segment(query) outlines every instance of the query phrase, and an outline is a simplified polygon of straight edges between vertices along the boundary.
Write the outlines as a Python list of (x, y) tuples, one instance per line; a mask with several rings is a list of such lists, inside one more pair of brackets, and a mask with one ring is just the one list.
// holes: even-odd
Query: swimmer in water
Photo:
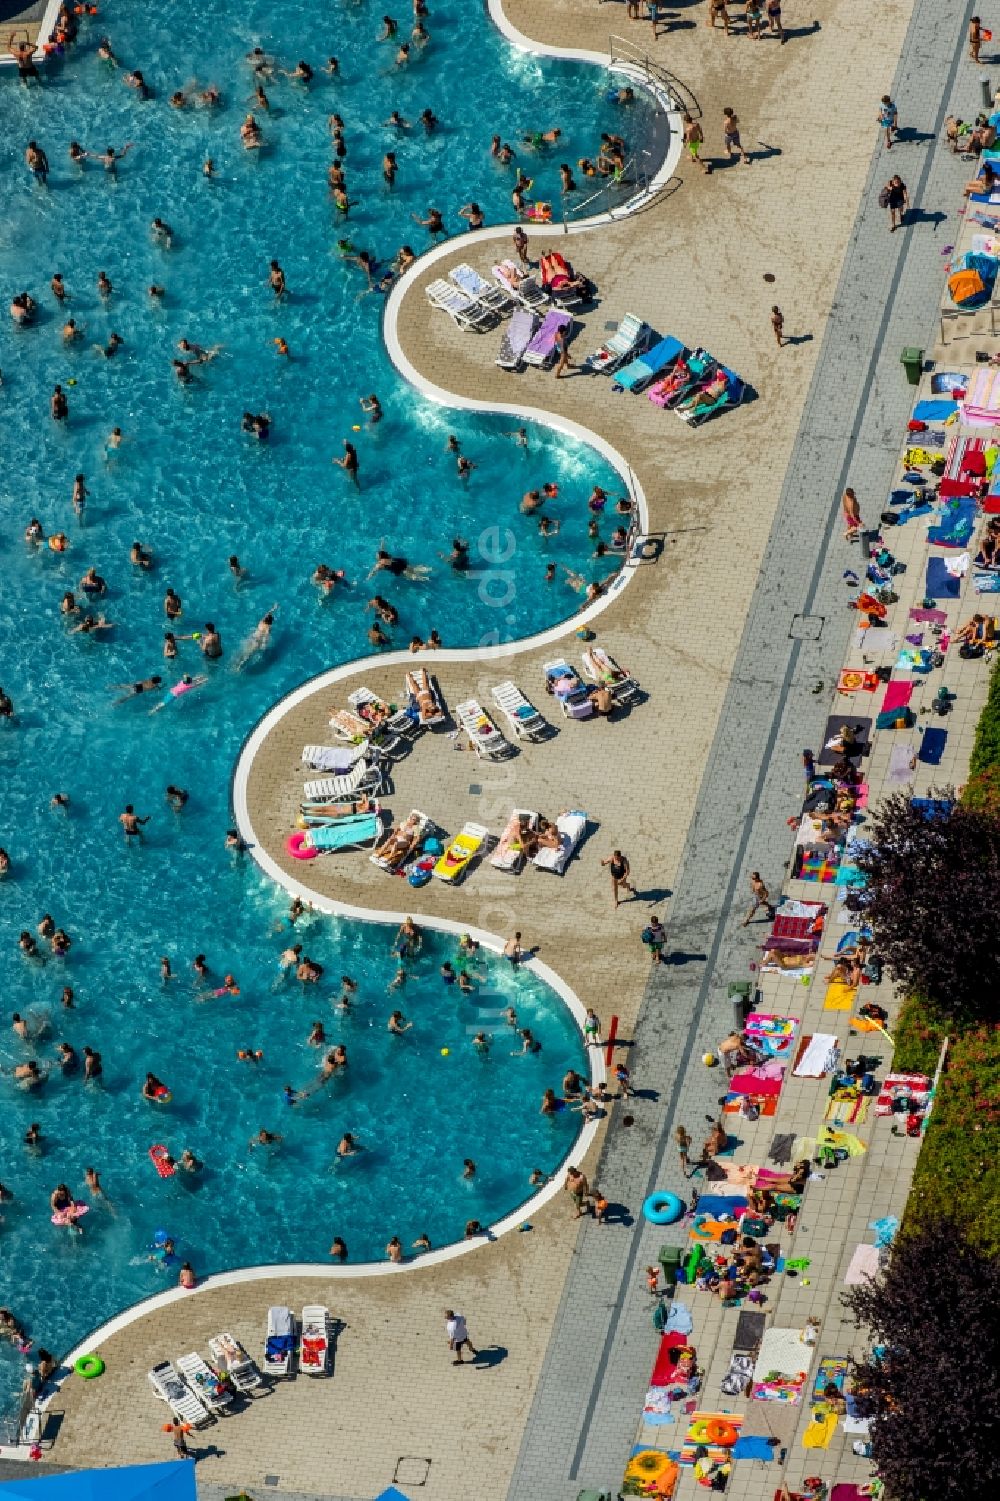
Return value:
[(152, 715), (177, 702), (181, 697), (205, 684), (208, 680), (207, 676), (203, 674), (195, 676), (184, 674), (181, 679), (170, 688), (160, 703), (155, 706), (148, 712)]
[(350, 1011), (353, 999), (357, 992), (357, 982), (344, 974), (341, 978), (341, 993), (336, 1004), (337, 1009), (346, 1012)]
[(333, 457), (332, 463), (343, 469), (355, 487), (359, 489), (359, 462), (356, 448), (345, 438), (343, 442), (344, 456), (340, 458)]
[(239, 671), (254, 657), (264, 652), (269, 644), (277, 606), (276, 603), (265, 613), (243, 645), (233, 664), (233, 670)]
[(403, 1248), (400, 1240), (398, 1236), (394, 1235), (389, 1241), (385, 1248), (385, 1253), (388, 1259), (394, 1263), (401, 1263), (404, 1258)]
[(492, 1040), (485, 1033), (481, 1032), (474, 1037), (472, 1045), (479, 1056), (484, 1058), (488, 1057)]
[(432, 1244), (430, 1239), (426, 1232), (422, 1232), (412, 1244), (412, 1249), (422, 1252), (429, 1252), (432, 1248)]
[(259, 1146), (269, 1146), (281, 1144), (283, 1138), (280, 1134), (271, 1132), (263, 1128), (261, 1128), (257, 1135), (249, 1141), (248, 1145), (249, 1149), (253, 1149)]
[(394, 1035), (402, 1035), (408, 1030), (412, 1028), (413, 1023), (407, 1020), (401, 1011), (397, 1010), (392, 1013), (387, 1026), (387, 1030)]
[(363, 1149), (351, 1133), (347, 1132), (343, 1136), (340, 1141), (337, 1148), (337, 1155), (342, 1158), (359, 1154)]

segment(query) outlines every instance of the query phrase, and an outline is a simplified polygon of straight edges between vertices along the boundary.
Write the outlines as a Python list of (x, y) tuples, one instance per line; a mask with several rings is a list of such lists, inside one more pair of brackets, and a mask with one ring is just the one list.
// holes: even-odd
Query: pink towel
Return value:
[(913, 691), (913, 684), (902, 680), (892, 680), (887, 686), (884, 698), (879, 712), (883, 713), (904, 707), (909, 704)]

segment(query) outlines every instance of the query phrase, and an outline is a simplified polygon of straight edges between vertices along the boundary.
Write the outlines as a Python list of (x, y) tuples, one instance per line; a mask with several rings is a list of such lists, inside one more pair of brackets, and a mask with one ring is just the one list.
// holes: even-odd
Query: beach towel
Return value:
[(744, 1029), (747, 1039), (768, 1056), (783, 1056), (791, 1050), (799, 1018), (752, 1012), (747, 1017)]
[(816, 758), (816, 764), (832, 766), (843, 758), (843, 750), (831, 748), (829, 741), (837, 739), (844, 725), (849, 725), (856, 733), (858, 749), (851, 751), (851, 757), (867, 754), (868, 741), (872, 723), (871, 718), (861, 718), (841, 712), (830, 717), (822, 736), (821, 744), (822, 748)]
[(793, 1074), (798, 1077), (809, 1077), (818, 1078), (831, 1071), (835, 1065), (839, 1050), (838, 1039), (834, 1034), (817, 1033), (812, 1036), (805, 1050), (793, 1068)]
[(802, 1445), (804, 1449), (827, 1449), (837, 1428), (838, 1418), (837, 1413), (824, 1403), (813, 1410), (812, 1419), (803, 1432)]
[(914, 768), (913, 764), (916, 758), (916, 752), (912, 744), (908, 743), (894, 745), (891, 750), (887, 778), (888, 782), (895, 785), (904, 785), (912, 780)]
[(724, 1424), (737, 1436), (745, 1420), (744, 1415), (733, 1413), (711, 1412), (697, 1410), (689, 1415), (688, 1426), (680, 1456), (680, 1464), (687, 1466), (694, 1464), (696, 1450), (700, 1447), (707, 1447), (709, 1459), (719, 1464), (730, 1458), (731, 1446), (712, 1443), (707, 1439), (706, 1432), (707, 1425), (717, 1422)]
[(703, 1213), (713, 1218), (727, 1218), (733, 1221), (747, 1211), (747, 1200), (745, 1192), (742, 1187), (731, 1193), (722, 1191), (700, 1194), (698, 1202), (697, 1211), (699, 1215)]
[(850, 1011), (853, 1007), (857, 992), (857, 988), (839, 980), (834, 980), (829, 983), (824, 1001), (823, 1009), (833, 1011)]
[(689, 1335), (693, 1328), (693, 1318), (690, 1308), (681, 1302), (673, 1301), (670, 1306), (664, 1332), (674, 1334)]
[(869, 1098), (856, 1093), (846, 1094), (840, 1098), (836, 1093), (829, 1099), (824, 1115), (824, 1121), (835, 1125), (852, 1125), (862, 1123), (866, 1120), (869, 1106)]
[(912, 413), (913, 419), (930, 422), (947, 418), (954, 413), (957, 404), (953, 398), (936, 400), (928, 399), (918, 402)]
[(772, 1061), (749, 1069), (742, 1069), (733, 1074), (729, 1082), (729, 1091), (734, 1094), (776, 1096), (780, 1093), (784, 1072), (784, 1064)]
[(822, 1398), (828, 1385), (832, 1383), (836, 1386), (839, 1392), (843, 1393), (849, 1364), (846, 1357), (821, 1357), (813, 1387), (813, 1399), (818, 1400)]
[(879, 728), (884, 728), (887, 724), (891, 724), (894, 716), (898, 717), (898, 712), (906, 707), (909, 703), (913, 693), (914, 685), (909, 682), (901, 680), (892, 680), (887, 685), (884, 697), (877, 716), (877, 724)]
[(918, 759), (925, 764), (936, 766), (940, 764), (947, 740), (947, 732), (942, 728), (930, 727), (924, 730), (918, 754)]
[(843, 668), (838, 675), (837, 688), (838, 693), (848, 694), (860, 691), (873, 692), (877, 690), (880, 680), (876, 673), (856, 668)]
[(862, 1285), (866, 1280), (877, 1276), (879, 1269), (879, 1251), (875, 1245), (862, 1244), (857, 1246), (851, 1258), (844, 1281), (846, 1285)]
[(764, 1333), (753, 1374), (752, 1398), (759, 1401), (773, 1401), (794, 1405), (800, 1401), (811, 1361), (812, 1349), (802, 1342), (799, 1329), (772, 1327)]
[(751, 1355), (742, 1353), (732, 1353), (729, 1366), (720, 1383), (720, 1391), (727, 1396), (738, 1396), (744, 1393), (752, 1377), (753, 1367), (753, 1359)]
[(934, 556), (927, 559), (924, 596), (933, 600), (943, 599), (958, 599), (960, 592), (960, 581), (950, 573), (947, 567), (948, 559)]
[(976, 594), (991, 593), (1000, 593), (1000, 574), (989, 570), (976, 568), (973, 572), (973, 589)]
[(737, 1320), (733, 1344), (734, 1350), (744, 1352), (755, 1350), (763, 1337), (766, 1324), (766, 1315), (762, 1312), (750, 1310), (741, 1310)]
[(664, 1333), (661, 1339), (659, 1348), (649, 1383), (651, 1387), (671, 1385), (675, 1377), (680, 1352), (690, 1348), (686, 1336), (673, 1333)]
[(953, 548), (964, 547), (969, 541), (973, 533), (977, 511), (977, 504), (974, 498), (947, 500), (945, 512), (937, 526), (929, 527), (927, 536), (928, 542), (934, 545)]
[(746, 1435), (740, 1437), (730, 1451), (733, 1459), (752, 1459), (766, 1462), (775, 1460), (777, 1456), (778, 1440), (767, 1438), (761, 1435)]
[(649, 1386), (644, 1401), (642, 1421), (651, 1426), (658, 1426), (676, 1423), (676, 1419), (673, 1409), (673, 1404), (679, 1387)]
[(903, 1102), (908, 1110), (923, 1111), (929, 1099), (930, 1080), (927, 1076), (917, 1073), (890, 1073), (884, 1078), (876, 1103), (876, 1116), (885, 1116), (895, 1113), (893, 1109), (894, 1104)]
[(801, 880), (829, 884), (835, 881), (840, 858), (833, 852), (812, 850), (803, 852), (801, 859), (797, 863), (793, 878)]

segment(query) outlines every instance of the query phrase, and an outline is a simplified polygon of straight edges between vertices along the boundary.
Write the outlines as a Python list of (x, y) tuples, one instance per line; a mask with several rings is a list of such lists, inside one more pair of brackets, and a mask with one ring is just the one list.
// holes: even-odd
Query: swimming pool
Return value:
[[(225, 4), (211, 13), (187, 0), (170, 7), (105, 5), (100, 22), (125, 66), (140, 66), (158, 97), (144, 104), (94, 52), (95, 31), (42, 91), (3, 79), (0, 167), (8, 213), (0, 229), (0, 279), (5, 299), (27, 287), (42, 306), (37, 327), (0, 332), (4, 584), (0, 593), (0, 680), (17, 708), (16, 723), (0, 721), (1, 839), (14, 864), (0, 891), (0, 974), (10, 1010), (51, 1022), (50, 1036), (28, 1049), (5, 1028), (0, 1053), (7, 1067), (32, 1055), (51, 1064), (57, 1040), (102, 1052), (104, 1090), (56, 1074), (34, 1095), (0, 1080), (6, 1110), (2, 1298), (56, 1351), (104, 1317), (162, 1285), (164, 1273), (145, 1258), (156, 1228), (169, 1228), (199, 1273), (262, 1260), (323, 1260), (333, 1234), (344, 1235), (352, 1261), (381, 1257), (388, 1236), (458, 1240), (468, 1219), (493, 1220), (529, 1196), (529, 1170), (551, 1171), (567, 1152), (577, 1117), (539, 1115), (541, 1090), (584, 1063), (580, 1036), (560, 1001), (536, 980), (488, 965), (487, 999), (461, 1000), (435, 977), (453, 942), (434, 938), (398, 1002), (416, 1025), (403, 1039), (388, 1036), (391, 931), (317, 920), (302, 938), (332, 984), (274, 988), (282, 899), (224, 846), (229, 772), (244, 733), (269, 704), (310, 674), (368, 651), (365, 576), (378, 541), (434, 571), (426, 586), (396, 580), (381, 589), (401, 611), (394, 646), (436, 627), (447, 646), (475, 645), (497, 629), (474, 585), (440, 561), (454, 534), (475, 539), (500, 516), (515, 534), (516, 591), (503, 610), (503, 636), (516, 638), (566, 617), (581, 601), (564, 581), (542, 582), (550, 558), (592, 579), (608, 569), (591, 555), (586, 498), (595, 482), (620, 491), (616, 474), (590, 449), (532, 428), (527, 451), (502, 435), (512, 423), (447, 412), (422, 401), (393, 374), (380, 341), (380, 300), (341, 258), (325, 181), (331, 110), (345, 116), (353, 243), (388, 258), (404, 240), (423, 250), (428, 238), (409, 216), (438, 206), (456, 231), (458, 207), (475, 197), (492, 223), (508, 215), (510, 179), (488, 157), (489, 137), (561, 125), (567, 145), (537, 165), (538, 192), (555, 196), (558, 162), (594, 153), (600, 130), (623, 128), (600, 73), (513, 54), (476, 8), (434, 0), (427, 55), (396, 73), (370, 10), (344, 3), (320, 36), (304, 0), (283, 6), (281, 36), (269, 31), (274, 6)], [(115, 704), (115, 684), (202, 668), (196, 644), (182, 642), (176, 664), (161, 657), (166, 587), (182, 596), (181, 634), (215, 621), (227, 652), (202, 689), (150, 718), (147, 698)], [(258, 41), (290, 64), (339, 55), (343, 77), (311, 89), (274, 79), (262, 157), (242, 151), (237, 133), (250, 83), (241, 58)], [(105, 639), (68, 634), (58, 601), (92, 563), (110, 586), (99, 606), (116, 627)], [(281, 1087), (307, 1085), (318, 1063), (305, 1038), (317, 1018), (350, 1052), (349, 1076), (289, 1111)], [(112, 1206), (95, 1205), (79, 1238), (49, 1224), (48, 1193), (62, 1180), (81, 1193), (84, 1168), (100, 1170)], [(395, 192), (382, 189), (379, 162), (391, 139), (378, 125), (395, 107), (411, 119), (430, 106), (443, 123), (436, 134), (404, 133)], [(16, 935), (49, 912), (75, 939), (70, 959), (37, 966), (19, 955)], [(517, 508), (522, 492), (549, 479), (558, 485), (559, 536), (546, 542)], [(146, 1153), (155, 1141), (206, 1160), (202, 1179), (160, 1181)], [(180, 337), (225, 349), (182, 390), (168, 364)], [(271, 652), (234, 672), (239, 643), (273, 603), (279, 608)], [(198, 999), (189, 962), (201, 950), (216, 976), (235, 971), (240, 997)], [(72, 138), (92, 150), (134, 142), (114, 181), (96, 163), (73, 169), (65, 153)], [(510, 1000), (544, 1042), (538, 1057), (514, 1058), (500, 1011)], [(171, 111), (166, 98), (194, 77), (223, 89), (223, 109)], [(116, 817), (127, 801), (152, 818), (143, 848), (126, 850)], [(358, 1013), (345, 1021), (330, 1006), (341, 972), (360, 980)], [(49, 188), (30, 182), (20, 155), (32, 137), (49, 152)], [(36, 515), (47, 534), (67, 532), (69, 552), (26, 547), (20, 533)], [(170, 1083), (175, 1099), (161, 1112), (138, 1097), (146, 1068)], [(349, 435), (360, 449), (360, 490), (329, 462)], [(272, 414), (272, 440), (261, 445), (238, 431), (244, 409)], [(323, 600), (309, 579), (320, 561), (354, 581)], [(265, 282), (271, 257), (283, 265), (292, 294), (278, 307)], [(478, 467), (463, 485), (444, 443), (451, 432)], [(47, 397), (59, 381), (70, 398), (68, 427), (50, 422)], [(70, 508), (71, 477), (82, 470), (91, 493), (81, 522)], [(357, 399), (376, 390), (387, 416), (367, 428)], [(63, 348), (59, 328), (67, 312), (87, 329), (75, 349)], [(156, 248), (147, 228), (157, 215), (175, 230), (173, 249)], [(370, 1150), (332, 1167), (344, 1129)], [(247, 1149), (261, 1125), (286, 1137), (274, 1152)], [(0, 1350), (0, 1385), (17, 1386), (19, 1359)], [(72, 299), (61, 313), (46, 287), (60, 270)], [(481, 1028), (497, 1036), (488, 1064), (470, 1046)], [(134, 540), (153, 550), (153, 571), (129, 564)], [(113, 360), (93, 352), (114, 330), (126, 343)], [(191, 793), (181, 813), (164, 802), (168, 782)], [(40, 1155), (19, 1140), (34, 1120), (44, 1132)], [(225, 561), (235, 552), (250, 574), (237, 589)], [(159, 956), (169, 954), (179, 979), (160, 984)], [(115, 289), (105, 305), (94, 285), (102, 269)], [(237, 1062), (241, 1047), (263, 1050), (261, 1065)], [(77, 992), (73, 1011), (59, 1007), (63, 984)], [(471, 1185), (461, 1178), (464, 1156), (478, 1162)], [(125, 441), (109, 453), (104, 440), (117, 425)], [(56, 791), (69, 793), (68, 812), (49, 806)], [(217, 163), (214, 181), (200, 175), (206, 153)]]

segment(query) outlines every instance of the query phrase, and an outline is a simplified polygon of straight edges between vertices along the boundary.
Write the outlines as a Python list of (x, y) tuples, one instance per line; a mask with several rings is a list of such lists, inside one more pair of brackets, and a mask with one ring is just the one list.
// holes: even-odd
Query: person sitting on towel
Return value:
[(979, 647), (984, 648), (993, 644), (994, 634), (994, 621), (980, 613), (975, 613), (970, 620), (956, 630), (954, 640), (968, 647)]
[(981, 173), (975, 178), (966, 183), (963, 190), (964, 197), (968, 197), (973, 194), (979, 194), (988, 195), (994, 191), (997, 182), (997, 178), (990, 163), (986, 162), (983, 166)]

